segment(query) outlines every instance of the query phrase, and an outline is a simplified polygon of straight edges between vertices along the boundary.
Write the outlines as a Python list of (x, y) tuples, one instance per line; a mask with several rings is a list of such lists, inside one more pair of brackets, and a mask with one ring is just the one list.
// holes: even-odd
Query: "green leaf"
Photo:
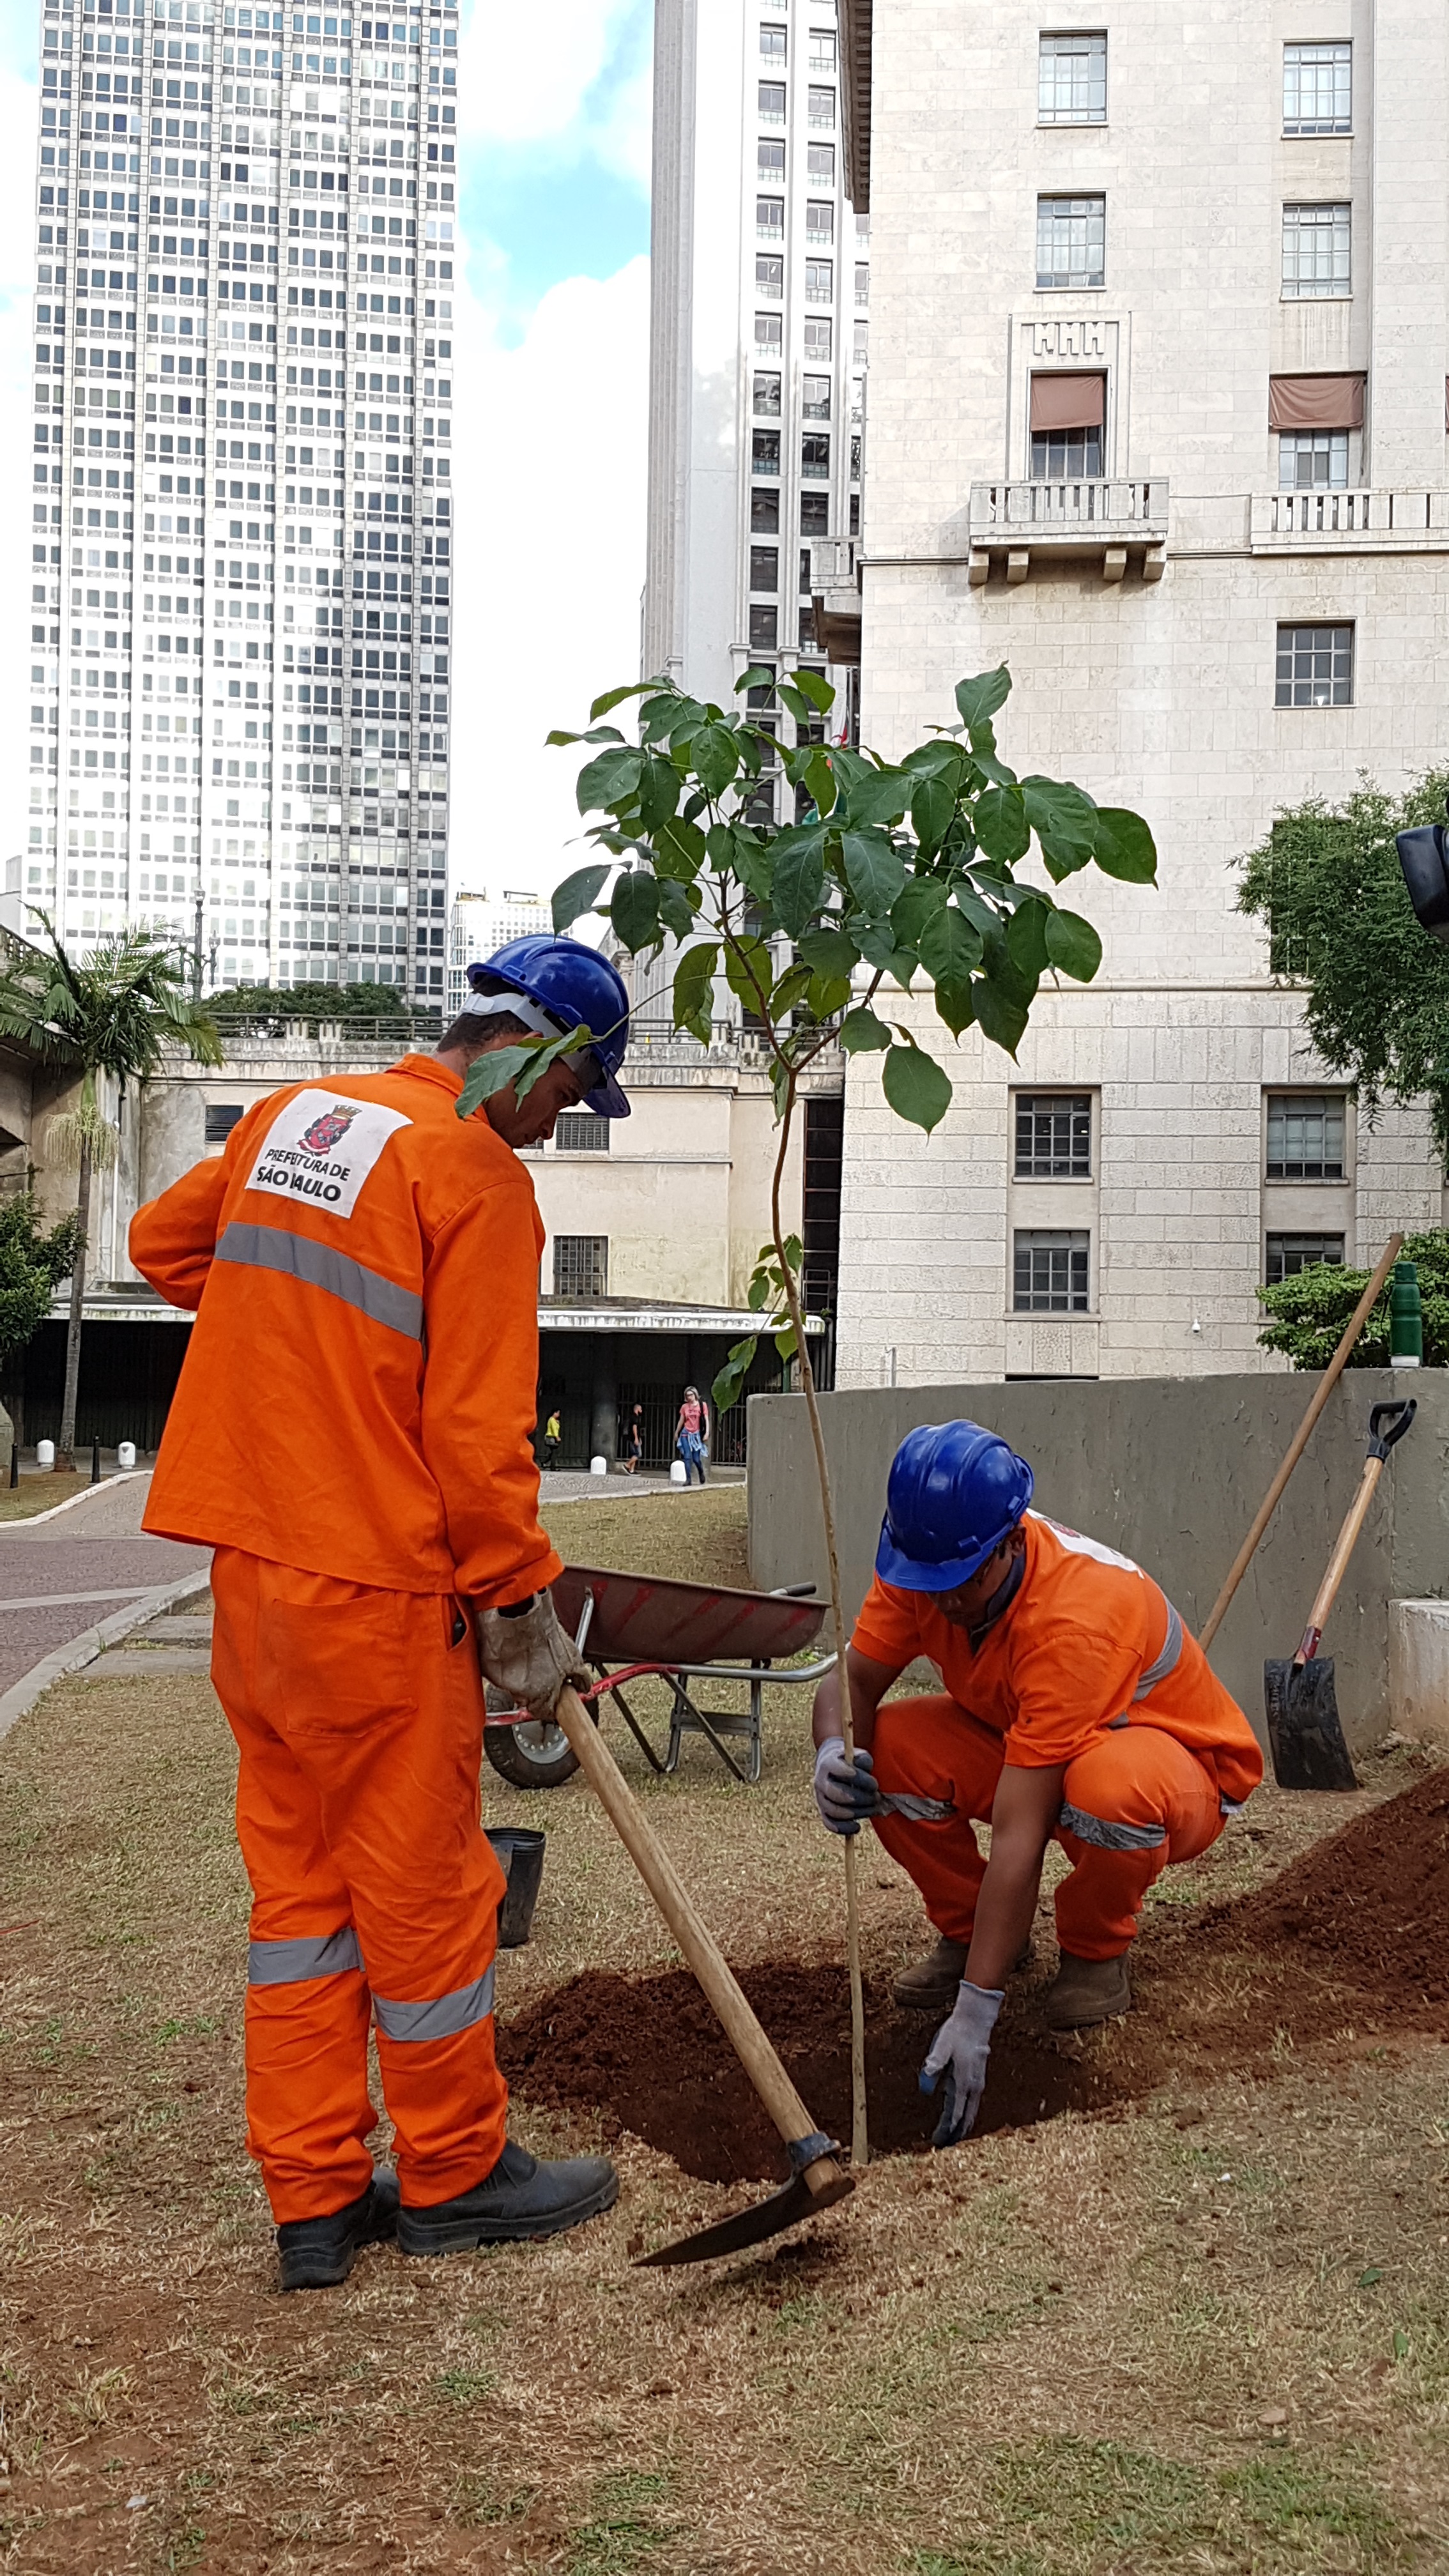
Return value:
[(552, 922), (555, 933), (565, 933), (574, 921), (594, 908), (598, 896), (611, 871), (607, 864), (594, 864), (575, 871), (556, 889), (552, 899)]
[(850, 891), (865, 914), (876, 921), (888, 913), (906, 883), (904, 860), (884, 832), (848, 830), (842, 834), (842, 858)]
[(812, 973), (805, 961), (796, 958), (783, 970), (770, 995), (770, 1017), (778, 1027), (792, 1010), (803, 1001), (812, 980)]
[(933, 987), (933, 997), (937, 1014), (957, 1038), (975, 1020), (975, 1008), (973, 986), (969, 978), (964, 984), (938, 979)]
[(675, 1026), (686, 1027), (704, 1044), (709, 1043), (711, 1033), (713, 980), (718, 966), (719, 947), (717, 941), (704, 941), (686, 949), (678, 961), (672, 980)]
[(698, 910), (697, 902), (688, 887), (668, 878), (656, 881), (658, 889), (658, 912), (661, 926), (677, 938), (688, 938), (695, 927)]
[(810, 1012), (815, 1020), (823, 1022), (833, 1018), (848, 1007), (853, 986), (849, 977), (834, 978), (812, 973), (805, 998)]
[(773, 844), (772, 905), (779, 923), (792, 939), (800, 937), (819, 907), (824, 891), (824, 830), (781, 833)]
[(800, 666), (794, 675), (796, 685), (819, 714), (827, 714), (835, 702), (835, 691), (816, 670)]
[(917, 745), (903, 757), (900, 767), (909, 774), (939, 776), (958, 787), (964, 777), (966, 765), (959, 747), (947, 738)]
[(799, 955), (820, 975), (840, 979), (848, 979), (858, 961), (860, 951), (844, 932), (827, 924), (806, 931), (798, 942)]
[(910, 811), (912, 826), (923, 852), (930, 854), (941, 846), (955, 810), (956, 798), (954, 790), (947, 778), (941, 775), (926, 775), (919, 779), (911, 796)]
[(554, 727), (545, 736), (545, 747), (558, 747), (572, 745), (585, 738), (578, 732)]
[(969, 728), (988, 722), (1004, 702), (1011, 689), (1011, 680), (1008, 668), (1003, 664), (993, 671), (962, 680), (957, 686), (955, 696), (956, 705), (964, 724)]
[(1049, 955), (1048, 921), (1053, 917), (1043, 901), (1037, 899), (1018, 905), (1005, 928), (1006, 952), (1012, 963), (1034, 987), (1047, 967)]
[(935, 982), (969, 986), (972, 970), (981, 962), (982, 938), (954, 906), (948, 905), (937, 911), (928, 921), (920, 937), (919, 946), (922, 965)]
[(891, 974), (904, 989), (909, 989), (919, 961), (910, 949), (896, 946), (888, 924), (872, 924), (855, 918), (852, 927), (863, 958), (876, 971)]
[(1089, 857), (1095, 843), (1098, 817), (1094, 799), (1072, 784), (1031, 775), (1020, 783), (1026, 818), (1043, 843), (1050, 841), (1062, 850), (1079, 849)]
[(788, 1321), (774, 1332), (774, 1341), (776, 1350), (781, 1359), (788, 1362), (794, 1359), (797, 1353), (798, 1345), (793, 1321)]
[(823, 746), (815, 745), (810, 747), (804, 761), (796, 764), (797, 773), (807, 787), (820, 814), (825, 815), (833, 810), (837, 802), (838, 784), (828, 753)]
[(758, 1013), (771, 990), (774, 980), (772, 956), (769, 943), (753, 934), (735, 934), (724, 945), (724, 971), (730, 989), (746, 1010)]
[(646, 832), (655, 832), (674, 817), (679, 805), (683, 783), (679, 772), (670, 759), (656, 755), (644, 759), (640, 781), (639, 796), (640, 820)]
[(1377, 2285), (1383, 2277), (1382, 2266), (1369, 2266), (1358, 2277), (1357, 2288), (1364, 2289)]
[(474, 1058), (464, 1079), (463, 1088), (455, 1107), (459, 1118), (470, 1117), (485, 1100), (511, 1087), (520, 1103), (554, 1062), (590, 1041), (591, 1031), (581, 1026), (548, 1041), (540, 1038), (488, 1049)]
[[(891, 823), (903, 817), (911, 797), (913, 782), (907, 774), (896, 768), (877, 769), (867, 765), (855, 770), (846, 789), (844, 812), (850, 827), (858, 828)], [(830, 756), (838, 772), (841, 754), (835, 753)]]
[(1153, 883), (1156, 877), (1157, 857), (1153, 836), (1144, 819), (1128, 809), (1099, 808), (1097, 813), (1094, 853), (1097, 866), (1113, 878), (1134, 883)]
[(658, 677), (621, 685), (605, 692), (593, 701), (590, 708), (590, 722), (596, 722), (615, 707), (629, 699), (643, 694), (662, 685)]
[(783, 1248), (785, 1262), (792, 1271), (798, 1273), (803, 1259), (803, 1243), (799, 1236), (792, 1234), (785, 1237)]
[(696, 824), (675, 817), (662, 823), (652, 835), (657, 874), (670, 876), (682, 883), (693, 883), (705, 856), (705, 838)]
[(659, 940), (659, 882), (651, 872), (637, 868), (621, 874), (614, 886), (610, 906), (610, 919), (621, 944), (633, 954)]
[(929, 1134), (945, 1115), (952, 1097), (952, 1084), (942, 1067), (915, 1043), (893, 1044), (884, 1061), (882, 1076), (884, 1094), (895, 1113)]
[(741, 695), (751, 687), (769, 687), (772, 691), (776, 686), (777, 675), (774, 669), (763, 666), (750, 666), (734, 684), (734, 694)]
[(929, 921), (944, 908), (948, 899), (948, 886), (939, 878), (928, 875), (916, 875), (909, 878), (902, 892), (892, 906), (889, 918), (892, 938), (900, 948), (919, 953), (921, 937)]
[(1031, 832), (1025, 815), (1021, 790), (997, 786), (983, 791), (972, 809), (971, 820), (978, 844), (988, 858), (1010, 865), (1024, 857), (1030, 846)]
[(978, 977), (973, 982), (972, 991), (976, 1020), (987, 1037), (1013, 1057), (1028, 1024), (1028, 1010), (986, 977)]
[(850, 1011), (840, 1025), (839, 1040), (843, 1050), (848, 1053), (884, 1050), (892, 1045), (890, 1030), (867, 1007), (859, 1006)]
[(738, 1398), (757, 1351), (757, 1337), (752, 1336), (732, 1346), (726, 1362), (714, 1379), (711, 1392), (716, 1413), (721, 1414), (730, 1410)]
[(740, 746), (733, 728), (721, 722), (714, 722), (701, 727), (694, 737), (692, 748), (693, 768), (710, 797), (717, 799), (735, 778), (739, 768)]
[(617, 810), (631, 802), (637, 792), (644, 756), (637, 748), (607, 749), (581, 769), (576, 784), (577, 808), (582, 815), (597, 809)]
[(1054, 909), (1047, 913), (1045, 931), (1046, 952), (1051, 964), (1075, 979), (1085, 982), (1093, 979), (1102, 962), (1102, 942), (1091, 922), (1066, 910)]
[(815, 712), (808, 701), (788, 680), (782, 679), (777, 685), (777, 696), (798, 725), (810, 725), (815, 719)]

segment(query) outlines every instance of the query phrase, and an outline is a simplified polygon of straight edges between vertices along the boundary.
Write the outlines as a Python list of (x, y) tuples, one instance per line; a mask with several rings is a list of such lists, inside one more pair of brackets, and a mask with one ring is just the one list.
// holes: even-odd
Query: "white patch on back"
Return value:
[(1050, 1529), (1069, 1553), (1080, 1554), (1100, 1563), (1115, 1566), (1143, 1578), (1143, 1569), (1133, 1561), (1103, 1544), (1053, 1521), (1046, 1515), (1032, 1512), (1027, 1515)]
[(293, 1096), (273, 1122), (244, 1187), (263, 1191), (273, 1198), (303, 1203), (334, 1216), (350, 1220), (360, 1192), (392, 1135), (414, 1123), (403, 1114), (377, 1103), (354, 1100), (344, 1093), (309, 1088)]

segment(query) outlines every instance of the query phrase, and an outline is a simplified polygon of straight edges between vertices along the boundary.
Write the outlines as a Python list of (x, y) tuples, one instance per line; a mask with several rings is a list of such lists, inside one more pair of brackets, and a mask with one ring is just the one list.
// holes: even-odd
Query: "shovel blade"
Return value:
[(1266, 1661), (1264, 1669), (1266, 1714), (1275, 1779), (1280, 1787), (1298, 1790), (1345, 1791), (1359, 1786), (1339, 1720), (1334, 1683), (1334, 1660), (1330, 1658), (1311, 1658), (1300, 1665), (1290, 1661)]
[(708, 2228), (639, 2259), (634, 2268), (669, 2267), (716, 2259), (767, 2241), (846, 2197), (854, 2188), (853, 2178), (841, 2171), (834, 2186), (815, 2194), (801, 2172), (779, 2191)]

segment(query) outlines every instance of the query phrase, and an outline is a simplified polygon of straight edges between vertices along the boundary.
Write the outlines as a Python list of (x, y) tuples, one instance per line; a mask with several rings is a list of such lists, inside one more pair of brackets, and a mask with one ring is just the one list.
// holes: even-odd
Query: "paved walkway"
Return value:
[(208, 1566), (210, 1551), (149, 1536), (139, 1529), (150, 1477), (142, 1473), (122, 1483), (95, 1488), (53, 1519), (0, 1525), (0, 1694), (43, 1659), (147, 1593)]

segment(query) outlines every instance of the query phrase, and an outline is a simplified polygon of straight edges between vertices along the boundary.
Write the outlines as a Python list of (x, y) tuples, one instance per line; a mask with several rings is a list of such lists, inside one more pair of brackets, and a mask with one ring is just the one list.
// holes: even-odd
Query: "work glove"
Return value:
[(945, 2089), (940, 2117), (931, 2144), (939, 2149), (959, 2143), (972, 2129), (979, 2109), (986, 2078), (992, 2033), (1004, 1998), (1004, 1990), (986, 1990), (963, 1979), (953, 2012), (938, 2030), (919, 2078), (921, 2091), (933, 2095), (941, 2077), (945, 2075)]
[(859, 1747), (847, 1761), (843, 1736), (827, 1738), (817, 1750), (814, 1775), (814, 1791), (821, 1818), (828, 1830), (847, 1839), (858, 1833), (862, 1821), (881, 1811), (884, 1802), (873, 1773), (873, 1756)]
[(536, 1593), (527, 1603), (506, 1609), (483, 1609), (477, 1616), (479, 1661), (485, 1678), (540, 1720), (553, 1718), (560, 1691), (566, 1682), (586, 1688), (593, 1678), (555, 1612), (550, 1591)]

